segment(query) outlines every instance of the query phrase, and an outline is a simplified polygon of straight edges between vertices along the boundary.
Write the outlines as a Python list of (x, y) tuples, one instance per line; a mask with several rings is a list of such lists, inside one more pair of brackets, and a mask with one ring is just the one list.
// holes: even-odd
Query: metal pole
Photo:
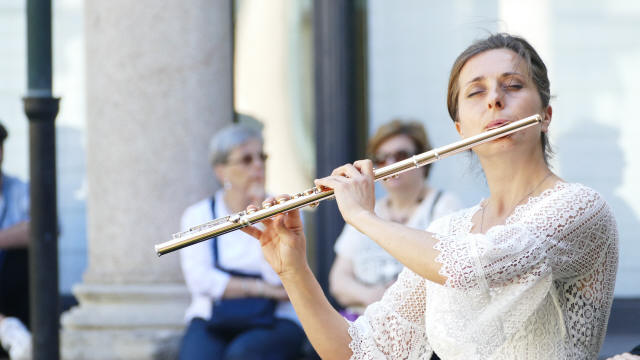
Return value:
[(52, 97), (52, 51), (51, 28), (51, 0), (27, 0), (27, 53), (28, 87), (27, 93), (23, 100), (25, 112), (29, 121), (29, 142), (31, 207), (30, 250), (30, 300), (33, 359), (59, 359), (59, 302), (58, 279), (57, 220), (55, 145), (55, 119), (58, 112), (59, 99)]

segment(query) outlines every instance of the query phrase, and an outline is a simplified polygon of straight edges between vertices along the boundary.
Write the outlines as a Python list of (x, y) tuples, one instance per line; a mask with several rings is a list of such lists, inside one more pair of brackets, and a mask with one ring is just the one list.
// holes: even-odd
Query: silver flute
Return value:
[[(207, 222), (193, 227), (185, 231), (174, 234), (171, 240), (155, 245), (155, 250), (158, 256), (166, 254), (180, 249), (245, 227), (282, 213), (307, 206), (316, 206), (320, 201), (335, 198), (334, 191), (330, 189), (322, 189), (314, 187), (294, 195), (289, 199), (283, 199), (272, 205), (268, 204), (264, 205), (262, 209), (255, 209), (251, 211), (244, 211)], [(467, 150), (478, 145), (500, 138), (540, 123), (543, 117), (537, 114), (523, 119), (508, 123), (503, 126), (451, 143), (374, 170), (374, 176), (376, 181), (396, 176), (404, 172), (421, 167), (441, 159)]]

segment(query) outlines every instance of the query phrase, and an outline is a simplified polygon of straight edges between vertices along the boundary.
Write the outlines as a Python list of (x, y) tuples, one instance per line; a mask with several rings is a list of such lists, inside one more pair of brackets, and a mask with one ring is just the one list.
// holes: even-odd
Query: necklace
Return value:
[[(546, 176), (528, 193), (514, 205), (509, 214), (515, 210), (515, 208), (527, 198), (535, 192), (552, 174), (551, 172), (548, 172)], [(482, 210), (480, 228), (480, 233), (483, 233), (483, 229), (485, 214), (485, 210), (487, 206), (488, 208), (488, 199), (486, 205), (482, 206)]]

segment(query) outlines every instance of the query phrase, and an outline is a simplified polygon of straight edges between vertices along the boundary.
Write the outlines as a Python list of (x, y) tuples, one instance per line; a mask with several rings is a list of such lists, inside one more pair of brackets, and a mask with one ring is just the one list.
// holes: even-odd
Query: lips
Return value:
[(506, 119), (497, 119), (495, 120), (490, 122), (485, 128), (485, 130), (491, 130), (497, 128), (498, 128), (507, 124), (511, 122), (510, 121)]

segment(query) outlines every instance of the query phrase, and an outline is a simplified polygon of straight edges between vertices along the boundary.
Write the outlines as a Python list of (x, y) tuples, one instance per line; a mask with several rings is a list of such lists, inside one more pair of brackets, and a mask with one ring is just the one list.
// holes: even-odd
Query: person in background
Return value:
[[(305, 337), (294, 310), (277, 275), (264, 259), (258, 242), (252, 237), (241, 232), (233, 232), (180, 250), (181, 267), (193, 301), (185, 313), (188, 326), (180, 347), (180, 359), (295, 359), (299, 356)], [(211, 197), (204, 199), (187, 208), (182, 216), (181, 225), (183, 230), (217, 218), (240, 212), (250, 204), (257, 205), (265, 199), (265, 162), (267, 157), (263, 150), (263, 139), (260, 132), (251, 126), (243, 124), (233, 124), (217, 132), (210, 142), (210, 160), (214, 176), (224, 186)], [(224, 299), (263, 298), (276, 300), (277, 304), (274, 312), (275, 321), (269, 325), (222, 331), (213, 324), (226, 314), (216, 313), (216, 304)]]
[[(0, 123), (0, 186), (1, 190), (0, 199), (0, 313), (7, 317), (14, 317), (24, 324), (29, 324), (30, 319), (29, 308), (29, 275), (28, 256), (29, 234), (29, 188), (28, 184), (2, 171), (2, 163), (4, 156), (4, 143), (8, 136), (6, 128)], [(6, 355), (0, 348), (0, 357)]]
[[(354, 320), (361, 314), (365, 307), (381, 298), (384, 292), (396, 279), (397, 275), (401, 272), (403, 265), (373, 241), (347, 223), (335, 244), (336, 257), (330, 273), (330, 290), (333, 297), (345, 308), (342, 313), (348, 320)], [(387, 192), (386, 196), (376, 201), (375, 213), (382, 218), (424, 231), (433, 220), (461, 208), (460, 202), (455, 195), (430, 186), (427, 180), (429, 175), (430, 164), (418, 170), (405, 172), (396, 177), (389, 178), (382, 183)], [(379, 168), (424, 152), (432, 150), (424, 126), (418, 122), (396, 119), (381, 126), (369, 141), (367, 149), (375, 167)]]

